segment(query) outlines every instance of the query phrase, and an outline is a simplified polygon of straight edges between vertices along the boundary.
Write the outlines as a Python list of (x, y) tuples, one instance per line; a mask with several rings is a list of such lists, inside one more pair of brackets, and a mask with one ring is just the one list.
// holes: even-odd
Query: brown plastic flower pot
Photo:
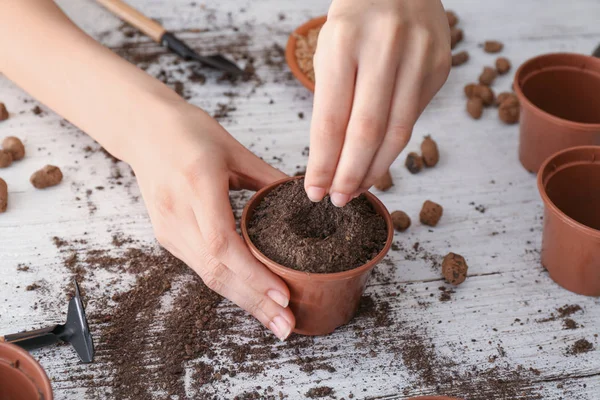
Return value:
[(0, 342), (0, 399), (5, 400), (52, 400), (53, 396), (50, 382), (46, 374), (40, 365), (24, 350), (12, 344)]
[(242, 216), (241, 226), (242, 234), (252, 254), (287, 284), (291, 295), (289, 307), (296, 317), (296, 324), (294, 332), (305, 335), (323, 335), (331, 333), (337, 328), (349, 322), (355, 314), (368, 279), (374, 267), (383, 259), (390, 249), (393, 239), (393, 227), (390, 214), (384, 205), (371, 193), (366, 193), (367, 200), (372, 204), (376, 212), (384, 218), (388, 233), (388, 237), (383, 250), (367, 263), (354, 269), (336, 273), (308, 273), (295, 270), (276, 263), (263, 254), (251, 241), (248, 232), (248, 224), (252, 217), (255, 209), (261, 202), (265, 196), (278, 186), (291, 180), (304, 178), (300, 176), (285, 179), (275, 182), (259, 191), (252, 197), (245, 207)]
[(583, 146), (564, 150), (550, 157), (542, 166), (538, 175), (538, 187), (545, 206), (544, 226), (541, 259), (553, 280), (566, 289), (576, 293), (591, 296), (600, 296), (600, 146)]
[(295, 52), (296, 52), (297, 35), (306, 36), (311, 29), (321, 26), (326, 22), (327, 16), (321, 16), (312, 19), (297, 28), (289, 37), (286, 48), (285, 55), (286, 61), (292, 73), (300, 82), (304, 86), (311, 91), (314, 92), (315, 88), (315, 84), (300, 68), (298, 64)]
[(537, 173), (542, 163), (553, 154), (567, 148), (585, 145), (600, 145), (600, 59), (586, 55), (566, 53), (557, 53), (538, 56), (527, 61), (519, 68), (515, 75), (514, 88), (521, 104), (519, 157), (522, 164), (528, 171)]

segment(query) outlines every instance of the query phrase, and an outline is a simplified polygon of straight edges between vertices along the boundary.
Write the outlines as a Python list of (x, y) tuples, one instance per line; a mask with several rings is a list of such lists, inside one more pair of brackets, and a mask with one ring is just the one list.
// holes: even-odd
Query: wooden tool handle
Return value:
[(114, 14), (135, 27), (150, 37), (157, 42), (160, 43), (162, 37), (166, 30), (158, 23), (142, 14), (137, 10), (120, 0), (96, 0)]

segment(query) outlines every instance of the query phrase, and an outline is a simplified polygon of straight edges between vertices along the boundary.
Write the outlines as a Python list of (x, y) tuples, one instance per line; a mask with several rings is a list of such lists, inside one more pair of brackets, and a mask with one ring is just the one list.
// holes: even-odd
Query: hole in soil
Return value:
[(540, 71), (528, 76), (522, 85), (523, 94), (535, 105), (546, 112), (560, 118), (574, 122), (594, 124), (600, 123), (600, 95), (600, 76), (589, 71), (572, 68), (563, 68), (559, 69), (549, 69)]
[(595, 163), (593, 164), (586, 164), (574, 165), (561, 170), (552, 175), (546, 183), (546, 191), (551, 201), (563, 212), (568, 216), (580, 223), (600, 231), (600, 164)]
[[(299, 212), (292, 215), (289, 220), (289, 225), (293, 233), (303, 238), (307, 238), (324, 239), (332, 235), (336, 232), (336, 223), (328, 218), (319, 218), (311, 217), (314, 210), (316, 214), (317, 212), (316, 207), (312, 207), (308, 210), (304, 209)], [(321, 213), (318, 213), (318, 217), (322, 217)]]

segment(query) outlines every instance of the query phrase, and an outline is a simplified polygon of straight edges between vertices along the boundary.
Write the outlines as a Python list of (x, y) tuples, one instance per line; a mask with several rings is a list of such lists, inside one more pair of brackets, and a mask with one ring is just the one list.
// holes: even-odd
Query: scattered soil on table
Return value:
[(304, 188), (304, 179), (298, 179), (283, 184), (270, 192), (256, 208), (248, 227), (250, 237), (255, 246), (268, 257), (279, 264), (301, 271), (317, 273), (329, 273), (345, 271), (361, 266), (376, 256), (383, 248), (387, 239), (386, 221), (374, 209), (363, 194), (341, 208), (335, 207), (327, 196), (322, 202), (314, 203), (307, 197)]
[(570, 318), (566, 318), (563, 322), (564, 329), (571, 330), (576, 329), (580, 326), (577, 323), (577, 322)]
[(333, 388), (326, 386), (322, 386), (318, 387), (312, 388), (306, 392), (305, 397), (313, 399), (326, 397), (333, 396), (335, 392)]
[(552, 321), (556, 321), (558, 319), (564, 319), (569, 317), (578, 312), (584, 312), (580, 305), (574, 304), (568, 304), (561, 307), (556, 310), (556, 314), (552, 312), (548, 318), (540, 319), (535, 321), (539, 323), (543, 323)]
[(585, 339), (579, 339), (571, 346), (567, 349), (567, 354), (570, 355), (577, 355), (585, 353), (592, 351), (594, 347), (592, 343)]
[(438, 271), (441, 267), (443, 257), (442, 255), (433, 253), (425, 249), (420, 242), (416, 242), (412, 245), (408, 244), (408, 245), (401, 242), (397, 241), (392, 244), (392, 251), (398, 252), (403, 255), (405, 260), (410, 261), (415, 261), (420, 260), (430, 264), (432, 270)]
[(26, 287), (26, 291), (34, 291), (42, 287), (37, 283), (32, 283), (34, 284), (31, 284)]
[(31, 110), (35, 115), (40, 116), (45, 113), (44, 112), (43, 109), (38, 105), (37, 105)]
[(30, 269), (31, 268), (27, 265), (23, 264), (18, 264), (17, 267), (17, 271), (22, 272), (28, 272)]

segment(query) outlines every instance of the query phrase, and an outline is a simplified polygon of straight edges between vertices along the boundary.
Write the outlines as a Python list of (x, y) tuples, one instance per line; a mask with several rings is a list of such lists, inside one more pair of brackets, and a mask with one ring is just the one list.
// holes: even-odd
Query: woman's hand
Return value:
[(328, 14), (328, 18), (320, 33), (314, 63), (316, 83), (310, 141), (311, 147), (305, 183), (307, 194), (312, 201), (320, 201), (328, 192), (334, 204), (341, 207), (358, 194), (368, 190), (380, 176), (384, 174), (409, 141), (416, 120), (447, 78), (451, 64), (449, 26), (440, 0), (333, 0)]
[(0, 71), (27, 91), (96, 139), (113, 155), (129, 163), (134, 169), (159, 242), (196, 271), (208, 286), (248, 311), (283, 340), (288, 336), (295, 325), (294, 316), (287, 306), (289, 301), (289, 290), (283, 282), (253, 257), (237, 232), (229, 199), (229, 187), (255, 189), (286, 176), (259, 159), (228, 134), (218, 123), (201, 110), (190, 105), (162, 83), (119, 57), (77, 28), (51, 0), (19, 0), (0, 3)]
[(290, 333), (295, 324), (294, 316), (287, 306), (290, 294), (285, 284), (252, 256), (242, 239), (237, 233), (233, 214), (229, 199), (229, 188), (258, 190), (265, 185), (287, 176), (260, 159), (245, 148), (224, 130), (219, 124), (202, 110), (182, 102), (178, 106), (178, 112), (156, 125), (153, 131), (145, 133), (145, 137), (139, 139), (135, 154), (126, 154), (125, 158), (133, 167), (158, 240), (169, 251), (196, 271), (207, 286), (248, 311), (283, 341)]

